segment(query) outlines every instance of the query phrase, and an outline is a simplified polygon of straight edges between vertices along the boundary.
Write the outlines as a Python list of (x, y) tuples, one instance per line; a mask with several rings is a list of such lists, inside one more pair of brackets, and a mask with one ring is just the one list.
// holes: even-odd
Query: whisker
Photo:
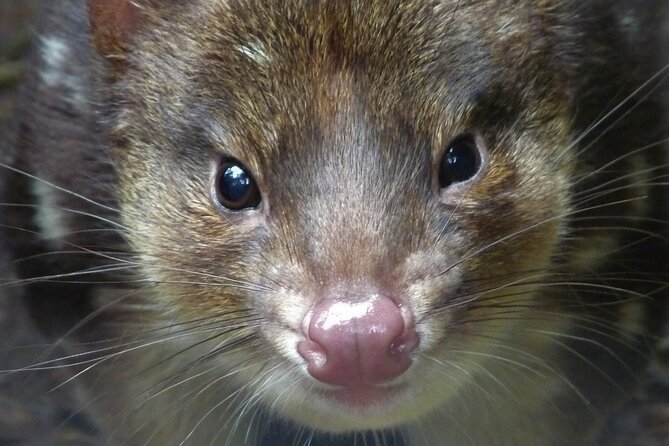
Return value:
[(4, 163), (0, 162), (0, 167), (10, 171), (21, 175), (43, 184), (48, 186), (54, 189), (65, 193), (69, 195), (106, 210), (111, 211), (117, 214), (123, 213), (119, 209), (111, 207), (96, 201), (90, 198), (68, 189), (57, 185), (31, 174), (28, 172), (9, 165)]
[[(623, 107), (631, 101), (641, 92), (649, 86), (652, 86), (645, 95), (641, 97), (639, 101), (628, 110), (620, 117), (602, 131), (599, 137), (598, 137), (588, 145), (573, 155), (575, 157), (580, 155), (599, 139), (599, 138), (630, 113), (642, 102), (652, 95), (666, 79), (669, 71), (669, 63), (661, 68), (647, 80), (638, 87), (624, 99), (620, 102), (601, 118), (595, 122), (579, 136), (558, 155), (557, 162), (574, 147), (577, 145), (593, 131), (603, 124)], [(653, 83), (657, 84), (652, 87)]]

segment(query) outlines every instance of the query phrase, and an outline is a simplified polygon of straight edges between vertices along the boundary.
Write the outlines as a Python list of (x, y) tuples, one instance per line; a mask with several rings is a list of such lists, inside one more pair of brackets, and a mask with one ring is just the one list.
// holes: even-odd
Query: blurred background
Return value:
[[(100, 445), (104, 443), (95, 438), (95, 429), (79, 411), (70, 386), (57, 388), (69, 378), (66, 371), (57, 369), (32, 372), (6, 373), (41, 360), (49, 347), (46, 342), (32, 326), (21, 306), (17, 288), (7, 287), (7, 281), (11, 280), (7, 260), (0, 248), (0, 446), (69, 446)], [(26, 65), (23, 59), (30, 48), (33, 32), (32, 24), (41, 5), (53, 0), (0, 0), (0, 160), (2, 147), (8, 140), (8, 127), (16, 99), (16, 90)], [(0, 208), (0, 212), (12, 212), (7, 208)]]

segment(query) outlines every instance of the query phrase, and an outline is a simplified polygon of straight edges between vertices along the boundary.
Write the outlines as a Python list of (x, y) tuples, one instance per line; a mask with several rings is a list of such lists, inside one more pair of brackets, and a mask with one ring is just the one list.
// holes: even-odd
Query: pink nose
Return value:
[(412, 362), (411, 355), (419, 343), (418, 335), (406, 320), (398, 306), (388, 297), (378, 296), (369, 300), (360, 302), (344, 302), (337, 300), (325, 300), (316, 304), (308, 322), (308, 340), (302, 341), (298, 344), (298, 353), (307, 361), (308, 371), (312, 377), (322, 382), (351, 388), (371, 386), (385, 382), (399, 376), (409, 368)]

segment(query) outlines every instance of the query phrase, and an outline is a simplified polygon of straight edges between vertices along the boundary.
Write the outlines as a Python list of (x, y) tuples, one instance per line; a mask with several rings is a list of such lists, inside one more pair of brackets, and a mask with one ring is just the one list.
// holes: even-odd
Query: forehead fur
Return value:
[[(564, 23), (565, 10), (547, 2), (492, 1), (401, 1), (397, 0), (339, 1), (276, 0), (270, 1), (231, 0), (226, 1), (202, 1), (202, 8), (173, 8), (140, 39), (138, 53), (152, 53), (154, 57), (137, 59), (141, 66), (137, 78), (138, 97), (160, 98), (160, 103), (148, 100), (147, 109), (155, 109), (156, 116), (196, 114), (199, 105), (216, 103), (217, 122), (226, 122), (226, 131), (264, 128), (262, 134), (242, 136), (267, 143), (287, 121), (294, 125), (313, 113), (319, 98), (321, 103), (334, 103), (330, 86), (347, 84), (339, 93), (363, 102), (382, 123), (385, 115), (397, 116), (434, 134), (454, 125), (463, 126), (471, 108), (478, 103), (504, 108), (531, 109), (535, 114), (541, 107), (522, 107), (529, 101), (546, 104), (564, 100), (565, 88), (549, 88), (565, 81), (570, 40), (555, 34), (570, 32), (553, 24)], [(166, 32), (180, 36), (180, 42), (160, 38)], [(506, 101), (499, 101), (496, 94), (504, 94)]]

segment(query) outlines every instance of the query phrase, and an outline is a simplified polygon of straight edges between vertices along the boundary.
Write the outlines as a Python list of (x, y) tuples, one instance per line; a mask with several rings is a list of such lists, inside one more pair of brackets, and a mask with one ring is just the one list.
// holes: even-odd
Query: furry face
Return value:
[[(413, 421), (447, 402), (486, 374), (490, 357), (501, 354), (489, 340), (507, 341), (521, 321), (535, 319), (555, 302), (537, 302), (537, 279), (554, 267), (550, 259), (561, 252), (565, 225), (560, 217), (570, 212), (569, 123), (565, 69), (545, 70), (560, 45), (530, 25), (548, 12), (521, 10), (510, 24), (513, 34), (466, 18), (485, 14), (485, 5), (408, 4), (403, 6), (378, 1), (357, 12), (342, 4), (310, 8), (301, 2), (275, 3), (219, 2), (203, 12), (187, 10), (176, 21), (160, 22), (140, 39), (124, 73), (115, 133), (122, 142), (112, 150), (122, 169), (124, 223), (132, 229), (129, 239), (147, 267), (146, 275), (159, 284), (156, 299), (183, 320), (241, 310), (262, 324), (222, 339), (251, 336), (256, 347), (232, 362), (224, 354), (210, 361), (232, 373), (246, 360), (263, 365), (235, 373), (231, 381), (285, 416), (311, 427), (335, 432), (390, 427)], [(346, 347), (347, 334), (322, 332), (318, 350), (336, 368), (361, 368), (360, 377), (320, 372), (299, 346), (319, 335), (311, 325), (319, 313), (336, 311), (329, 305), (357, 305), (370, 305), (371, 321), (339, 322), (338, 331), (351, 332), (357, 344), (372, 343), (375, 347)], [(256, 184), (261, 199), (253, 208), (227, 209), (212, 199), (220, 164), (233, 159)], [(373, 350), (390, 347), (366, 332), (389, 329), (397, 315), (405, 327), (387, 336), (410, 336), (417, 345), (406, 346), (409, 367), (382, 380), (377, 368), (393, 369), (395, 360), (377, 358)], [(477, 167), (463, 180), (444, 185), (438, 181), (447, 150), (464, 137)], [(507, 321), (494, 317), (504, 305), (525, 307)], [(214, 287), (193, 283), (193, 270), (212, 279)], [(376, 299), (389, 300), (398, 310), (376, 309)], [(509, 53), (522, 53), (516, 46), (529, 46), (525, 59), (509, 59)], [(157, 36), (164, 33), (180, 37), (163, 45)], [(213, 31), (201, 33), (195, 23)], [(558, 316), (548, 323), (563, 324)], [(494, 97), (510, 98), (501, 104)]]
[[(42, 41), (61, 50), (41, 54), (50, 76), (42, 76), (43, 87), (62, 79), (78, 93), (61, 95), (88, 126), (105, 129), (96, 146), (101, 172), (113, 172), (106, 203), (98, 193), (94, 204), (105, 204), (123, 254), (101, 253), (99, 238), (75, 242), (132, 270), (119, 287), (99, 286), (88, 291), (96, 323), (82, 338), (110, 343), (109, 350), (88, 351), (96, 365), (81, 376), (109, 438), (124, 444), (257, 444), (269, 420), (282, 420), (286, 431), (334, 434), (398, 431), (409, 445), (465, 444), (536, 445), (588, 444), (597, 426), (592, 406), (605, 412), (617, 398), (611, 388), (628, 388), (644, 353), (649, 303), (634, 298), (654, 291), (653, 281), (635, 281), (635, 252), (649, 247), (640, 235), (659, 232), (658, 192), (643, 173), (658, 159), (655, 150), (635, 150), (650, 142), (658, 119), (618, 120), (600, 87), (614, 93), (630, 80), (619, 68), (616, 43), (624, 42), (611, 21), (614, 11), (568, 2), (421, 1), (371, 0), (363, 2), (214, 0), (183, 2), (88, 1), (89, 22), (82, 14), (83, 2), (69, 2), (67, 8), (79, 11), (71, 27), (91, 35), (85, 45), (90, 64), (80, 73), (61, 74), (63, 54), (77, 52), (53, 36)], [(80, 224), (59, 216), (38, 220), (63, 242)], [(646, 118), (657, 112), (658, 103), (627, 98), (620, 106)], [(50, 202), (59, 200), (42, 182), (34, 193)], [(601, 114), (615, 128), (588, 130)], [(553, 434), (565, 425), (575, 426), (558, 441)], [(96, 190), (91, 176), (82, 190)], [(666, 247), (655, 244), (651, 247), (663, 256)]]

